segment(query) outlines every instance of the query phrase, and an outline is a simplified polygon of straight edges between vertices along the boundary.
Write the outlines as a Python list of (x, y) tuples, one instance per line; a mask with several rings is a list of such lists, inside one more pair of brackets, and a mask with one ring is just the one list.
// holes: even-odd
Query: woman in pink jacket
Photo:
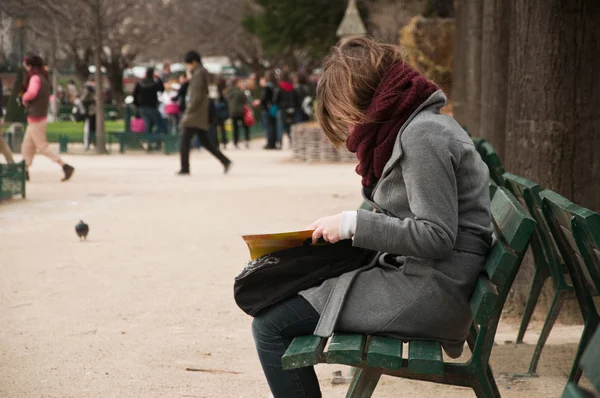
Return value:
[[(24, 106), (27, 110), (27, 120), (28, 124), (21, 148), (22, 155), (26, 163), (28, 170), (37, 151), (62, 166), (64, 174), (62, 181), (66, 181), (70, 179), (74, 171), (73, 167), (63, 162), (59, 156), (50, 150), (46, 136), (47, 116), (50, 100), (51, 89), (47, 71), (44, 68), (43, 60), (39, 56), (33, 55), (25, 58), (24, 63), (27, 74), (24, 85), (27, 89), (22, 96), (22, 101)], [(29, 180), (29, 173), (27, 170), (27, 180)]]

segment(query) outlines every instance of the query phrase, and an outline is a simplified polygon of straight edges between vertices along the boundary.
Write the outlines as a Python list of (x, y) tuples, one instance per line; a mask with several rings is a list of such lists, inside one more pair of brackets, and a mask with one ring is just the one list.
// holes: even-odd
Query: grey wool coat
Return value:
[[(377, 212), (358, 211), (354, 246), (380, 251), (378, 260), (359, 271), (324, 281), (321, 285), (299, 293), (322, 315), (314, 334), (327, 337), (333, 331), (383, 335), (406, 339), (433, 339), (443, 342), (447, 353), (452, 356), (459, 356), (472, 320), (469, 299), (477, 278), (482, 269), (492, 232), (488, 183), (488, 171), (467, 134), (452, 117), (440, 114), (440, 110), (446, 103), (446, 96), (440, 90), (430, 96), (411, 116), (399, 131), (392, 155), (385, 167), (381, 178), (372, 190), (363, 188), (363, 197)], [(397, 259), (396, 265), (389, 264), (387, 252)]]

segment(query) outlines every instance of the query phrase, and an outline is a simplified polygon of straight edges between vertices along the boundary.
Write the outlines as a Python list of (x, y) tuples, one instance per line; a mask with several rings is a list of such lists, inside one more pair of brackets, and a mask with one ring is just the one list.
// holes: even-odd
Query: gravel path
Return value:
[[(192, 177), (175, 177), (179, 159), (175, 156), (136, 154), (103, 156), (81, 155), (66, 157), (77, 169), (72, 182), (59, 183), (60, 169), (42, 157), (36, 158), (26, 199), (0, 204), (0, 397), (268, 397), (268, 391), (251, 341), (250, 319), (236, 307), (232, 297), (232, 282), (249, 256), (240, 234), (301, 229), (319, 217), (355, 208), (360, 204), (360, 182), (351, 165), (308, 165), (290, 162), (290, 152), (261, 151), (262, 142), (254, 142), (252, 150), (228, 151), (235, 164), (230, 175), (223, 177), (220, 165), (205, 152), (193, 152)], [(523, 347), (503, 343), (517, 335), (514, 326), (502, 324), (492, 360), (503, 397), (551, 397), (560, 396), (582, 328), (556, 326), (541, 360), (538, 379), (514, 379), (509, 374), (525, 371), (537, 334), (530, 331)], [(474, 395), (468, 390), (383, 377), (374, 397), (458, 397)], [(322, 365), (317, 368), (325, 397), (344, 397), (346, 387), (331, 386), (331, 373), (343, 367)], [(92, 228), (87, 242), (79, 243), (73, 227), (82, 218)], [(186, 368), (203, 369), (207, 372), (189, 372)]]

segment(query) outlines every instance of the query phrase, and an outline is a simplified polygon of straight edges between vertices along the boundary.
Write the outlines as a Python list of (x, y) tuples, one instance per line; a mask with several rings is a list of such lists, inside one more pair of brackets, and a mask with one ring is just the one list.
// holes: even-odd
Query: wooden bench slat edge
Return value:
[(444, 375), (444, 364), (442, 356), (442, 350), (441, 343), (434, 341), (421, 341), (417, 340), (409, 342), (408, 369), (411, 373), (415, 373), (437, 375)]
[(366, 340), (366, 336), (361, 334), (334, 333), (330, 341), (329, 347), (325, 353), (325, 358), (327, 363), (353, 365), (359, 365), (362, 361), (363, 354)]
[(366, 355), (366, 365), (372, 367), (381, 368), (389, 370), (398, 370), (402, 368), (402, 362), (403, 342), (397, 339), (378, 336), (372, 336), (370, 339)]
[(286, 351), (282, 358), (282, 367), (284, 370), (293, 369), (315, 365), (319, 363), (325, 345), (327, 340), (318, 336), (308, 335), (310, 336), (302, 336), (294, 338), (292, 342)]

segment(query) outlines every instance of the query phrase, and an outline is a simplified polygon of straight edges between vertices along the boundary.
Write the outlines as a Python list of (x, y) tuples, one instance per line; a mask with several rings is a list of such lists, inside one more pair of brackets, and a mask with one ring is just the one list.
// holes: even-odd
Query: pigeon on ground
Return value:
[(81, 221), (75, 226), (75, 230), (80, 240), (86, 240), (89, 232), (89, 228), (88, 224), (87, 224), (82, 221)]

